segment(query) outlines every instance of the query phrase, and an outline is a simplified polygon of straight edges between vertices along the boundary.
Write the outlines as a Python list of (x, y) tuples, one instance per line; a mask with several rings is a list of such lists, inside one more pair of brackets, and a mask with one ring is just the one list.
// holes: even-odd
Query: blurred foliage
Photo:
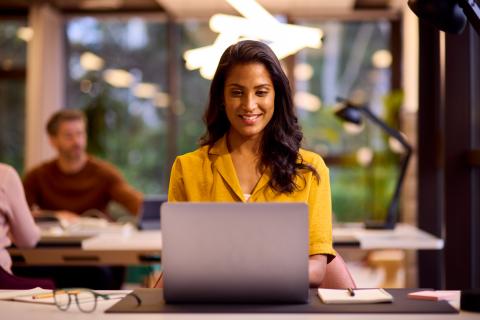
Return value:
[[(137, 18), (127, 19), (99, 19), (84, 17), (69, 20), (66, 25), (68, 79), (67, 83), (67, 106), (84, 109), (88, 119), (89, 142), (88, 151), (115, 164), (134, 186), (145, 193), (165, 193), (170, 169), (166, 163), (167, 109), (156, 108), (152, 100), (136, 98), (130, 90), (111, 87), (102, 78), (102, 71), (108, 68), (120, 68), (133, 73), (136, 82), (156, 83), (159, 91), (167, 92), (167, 55), (166, 24), (161, 21), (147, 21)], [(298, 109), (298, 114), (305, 136), (304, 146), (322, 155), (330, 168), (333, 206), (337, 221), (361, 221), (371, 217), (381, 218), (386, 212), (398, 174), (399, 156), (389, 150), (387, 135), (370, 123), (365, 123), (364, 131), (355, 135), (345, 134), (342, 123), (333, 115), (333, 100), (337, 94), (348, 98), (348, 94), (358, 91), (364, 92), (371, 109), (389, 125), (395, 128), (399, 127), (398, 113), (403, 101), (403, 92), (390, 90), (389, 69), (375, 70), (371, 64), (371, 56), (376, 50), (388, 48), (390, 40), (388, 22), (343, 23), (339, 22), (315, 23), (308, 22), (310, 26), (317, 26), (329, 32), (324, 41), (335, 40), (336, 46), (326, 43), (324, 50), (306, 49), (299, 53), (298, 60), (311, 64), (314, 72), (312, 78), (305, 83), (296, 84), (297, 90), (304, 90), (316, 95), (324, 102), (324, 106), (315, 112)], [(210, 82), (202, 78), (197, 71), (186, 70), (181, 54), (177, 60), (180, 72), (180, 100), (175, 102), (178, 125), (176, 137), (177, 155), (196, 149), (198, 140), (205, 130), (202, 118), (207, 101)], [(20, 171), (23, 166), (25, 111), (25, 80), (0, 80), (0, 161), (10, 163)], [(15, 36), (19, 26), (25, 25), (25, 21), (2, 21), (0, 27), (1, 60), (11, 60), (10, 67), (25, 68), (26, 45)], [(177, 25), (180, 31), (180, 52), (212, 43), (217, 35), (209, 30), (207, 22), (185, 21)], [(105, 59), (103, 70), (85, 72), (79, 65), (80, 55), (87, 50)], [(374, 153), (371, 163), (361, 167), (356, 158), (356, 152), (362, 147), (370, 147)]]
[[(70, 107), (80, 108), (85, 111), (88, 121), (88, 152), (115, 164), (133, 186), (145, 193), (157, 194), (166, 192), (166, 178), (169, 173), (166, 162), (166, 131), (165, 116), (166, 110), (155, 106), (153, 99), (136, 98), (129, 88), (114, 88), (104, 81), (102, 75), (103, 70), (86, 72), (79, 66), (79, 57), (83, 52), (91, 51), (105, 60), (104, 68), (125, 69), (135, 76), (135, 82), (155, 83), (159, 91), (163, 91), (166, 86), (166, 52), (164, 48), (166, 41), (165, 22), (146, 22), (133, 19), (125, 21), (112, 19), (100, 20), (89, 18), (72, 19), (67, 25), (69, 61), (69, 80), (67, 84), (67, 100)], [(79, 38), (75, 36), (78, 29), (84, 32), (96, 35), (89, 39)], [(129, 35), (131, 28), (136, 28), (140, 34)], [(87, 83), (90, 90), (79, 90), (83, 83)], [(132, 38), (136, 44), (132, 46)], [(135, 39), (140, 36), (143, 40)]]
[[(179, 123), (179, 131), (177, 137), (177, 154), (183, 154), (195, 150), (198, 146), (198, 140), (205, 132), (205, 128), (203, 120), (203, 115), (208, 102), (208, 98), (210, 81), (205, 79), (199, 74), (198, 70), (191, 71), (186, 69), (184, 61), (179, 61), (182, 83), (180, 87), (183, 111), (179, 115), (178, 119)], [(190, 22), (178, 25), (181, 32), (181, 38), (180, 53), (190, 49), (208, 45), (215, 40), (215, 34), (209, 28), (207, 22), (196, 22), (190, 21)]]
[[(323, 29), (327, 34), (322, 50), (308, 49), (296, 60), (313, 66), (313, 76), (308, 81), (296, 81), (296, 88), (318, 96), (325, 103), (319, 110), (312, 112), (299, 109), (298, 113), (305, 137), (304, 146), (322, 155), (330, 169), (331, 180), (332, 202), (335, 219), (340, 222), (353, 221), (363, 221), (367, 219), (382, 219), (385, 215), (390, 202), (398, 175), (399, 157), (390, 150), (388, 143), (388, 136), (366, 118), (360, 133), (350, 134), (345, 131), (343, 123), (334, 116), (336, 96), (350, 99), (350, 95), (361, 94), (367, 106), (390, 126), (395, 128), (399, 128), (398, 113), (402, 103), (403, 95), (401, 91), (390, 91), (390, 69), (377, 69), (372, 66), (371, 57), (377, 50), (388, 49), (390, 40), (389, 25), (381, 22), (349, 23), (330, 22), (326, 23), (313, 23), (309, 21), (306, 25)], [(370, 163), (361, 165), (357, 159), (357, 150), (368, 146), (373, 155)]]
[[(298, 109), (298, 116), (305, 135), (304, 147), (323, 155), (330, 169), (333, 205), (336, 221), (362, 221), (367, 218), (384, 216), (389, 203), (398, 173), (398, 156), (392, 153), (388, 146), (388, 136), (370, 123), (366, 123), (363, 131), (357, 135), (346, 134), (342, 124), (333, 114), (333, 96), (360, 91), (364, 93), (372, 110), (393, 127), (398, 127), (398, 113), (402, 99), (402, 92), (390, 92), (389, 69), (375, 71), (371, 64), (371, 56), (376, 50), (388, 48), (390, 39), (388, 22), (345, 23), (333, 22), (324, 25), (320, 23), (312, 26), (327, 27), (336, 32), (329, 37), (338, 43), (334, 51), (307, 49), (298, 54), (302, 61), (312, 65), (314, 72), (311, 80), (296, 85), (297, 90), (304, 90), (316, 95), (326, 102), (322, 108), (314, 112)], [(160, 89), (166, 92), (166, 25), (161, 22), (144, 22), (147, 41), (141, 46), (129, 46), (127, 37), (118, 36), (128, 33), (130, 20), (89, 20), (73, 19), (67, 25), (70, 82), (67, 83), (68, 106), (84, 109), (89, 119), (89, 152), (110, 161), (119, 167), (131, 183), (145, 193), (163, 193), (167, 191), (167, 179), (170, 169), (166, 167), (167, 110), (154, 107), (152, 101), (136, 98), (129, 89), (114, 88), (102, 81), (101, 72), (78, 73), (79, 55), (85, 51), (91, 51), (105, 59), (107, 68), (121, 68), (136, 74), (139, 80), (157, 83)], [(185, 68), (180, 54), (177, 59), (180, 72), (180, 101), (174, 101), (178, 130), (176, 134), (177, 154), (189, 152), (198, 147), (198, 140), (205, 130), (202, 118), (207, 101), (210, 82), (200, 76), (198, 70), (190, 71)], [(209, 30), (207, 22), (185, 21), (177, 25), (180, 32), (179, 52), (211, 44), (217, 35)], [(356, 152), (362, 147), (371, 147), (373, 154), (372, 163), (361, 167), (356, 158)], [(74, 39), (75, 29), (82, 30), (83, 34), (96, 34), (89, 43), (86, 39)], [(85, 92), (78, 89), (84, 79), (92, 83), (91, 91)], [(325, 74), (327, 68), (333, 64), (339, 65)]]
[(20, 175), (22, 172), (24, 163), (25, 115), (25, 80), (0, 80), (0, 161), (9, 164), (15, 168)]
[(0, 162), (6, 163), (12, 165), (21, 175), (24, 165), (25, 129), (25, 77), (17, 76), (25, 71), (26, 49), (26, 42), (17, 37), (17, 31), (22, 27), (26, 26), (26, 19), (19, 18), (17, 19), (3, 19), (0, 23), (0, 66), (3, 76), (0, 80)]

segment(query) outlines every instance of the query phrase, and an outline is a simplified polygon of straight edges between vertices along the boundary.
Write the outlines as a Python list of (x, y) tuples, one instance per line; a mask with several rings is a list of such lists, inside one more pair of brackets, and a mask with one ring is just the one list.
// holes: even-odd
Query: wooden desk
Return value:
[[(103, 312), (118, 301), (116, 300), (99, 301), (96, 310), (92, 313), (82, 313), (73, 305), (66, 313), (59, 310), (53, 305), (48, 305), (6, 301), (0, 301), (0, 310), (2, 310), (2, 319), (15, 319), (64, 320), (65, 318), (81, 320), (86, 319), (110, 319), (127, 320), (131, 319), (140, 320), (146, 319), (165, 320), (238, 320), (242, 319), (257, 320), (344, 320), (348, 319), (363, 320), (382, 320), (386, 319), (393, 320), (439, 320), (456, 319), (461, 320), (472, 319), (470, 320), (480, 319), (480, 313), (462, 312), (456, 315), (448, 314), (370, 314), (328, 314), (324, 313), (320, 314), (107, 314)], [(456, 298), (451, 304), (458, 309), (459, 301), (459, 293)]]
[(125, 234), (110, 234), (100, 235), (88, 238), (80, 238), (73, 236), (43, 237), (36, 248), (28, 249), (11, 248), (8, 250), (15, 266), (30, 265), (63, 265), (67, 266), (104, 265), (120, 265), (124, 266), (133, 265), (141, 265), (156, 264), (160, 263), (161, 245), (161, 235), (160, 231), (142, 231)]
[[(15, 265), (133, 265), (159, 264), (162, 246), (160, 231), (141, 231), (124, 234), (104, 234), (85, 239), (78, 239), (74, 242), (70, 236), (62, 237), (55, 238), (49, 237), (42, 239), (38, 247), (33, 249), (26, 249), (10, 248), (9, 252)], [(443, 240), (435, 237), (413, 226), (402, 224), (398, 224), (395, 230), (364, 230), (360, 224), (347, 224), (340, 227), (335, 226), (333, 230), (334, 247), (351, 247), (363, 249), (389, 249), (393, 248), (407, 250), (439, 250), (443, 248)]]

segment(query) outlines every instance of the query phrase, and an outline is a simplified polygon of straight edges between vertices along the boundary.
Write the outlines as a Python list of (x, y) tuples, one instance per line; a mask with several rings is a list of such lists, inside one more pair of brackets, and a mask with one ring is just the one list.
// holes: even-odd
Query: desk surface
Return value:
[(393, 249), (416, 250), (438, 250), (442, 249), (444, 245), (444, 241), (414, 226), (403, 223), (398, 223), (395, 229), (391, 230), (381, 230), (365, 229), (362, 224), (356, 223), (349, 223), (333, 227), (333, 237), (334, 245), (342, 245), (356, 240), (360, 249)]
[[(160, 231), (139, 231), (141, 232), (118, 233), (112, 233), (94, 236), (86, 239), (73, 236), (48, 237), (41, 240), (39, 247), (32, 249), (23, 249), (13, 248), (9, 249), (15, 265), (133, 265), (159, 263), (162, 246)], [(334, 247), (346, 246), (364, 249), (387, 249), (391, 248), (409, 250), (438, 250), (443, 248), (444, 241), (411, 225), (403, 224), (398, 224), (394, 230), (365, 230), (361, 224), (348, 224), (340, 226), (335, 226), (333, 230)], [(44, 245), (47, 240), (49, 245)]]
[[(398, 224), (394, 230), (370, 230), (363, 228), (363, 224), (353, 223), (333, 227), (333, 238), (334, 246), (349, 246), (358, 247), (361, 249), (386, 249), (425, 250), (423, 249), (437, 250), (442, 249), (444, 244), (442, 240), (414, 226), (402, 223)], [(142, 231), (131, 233), (126, 235), (118, 234), (109, 234), (101, 235), (81, 241), (83, 250), (116, 250), (121, 249), (161, 250), (161, 231)]]
[[(81, 313), (74, 305), (66, 312), (59, 311), (54, 305), (46, 305), (29, 303), (6, 301), (0, 301), (0, 310), (2, 310), (2, 319), (16, 319), (63, 320), (67, 317), (72, 320), (79, 319), (140, 319), (191, 320), (236, 320), (240, 319), (261, 320), (333, 320), (351, 319), (360, 320), (380, 319), (399, 320), (411, 320), (415, 319), (428, 320), (457, 319), (461, 320), (472, 319), (480, 319), (480, 313), (461, 312), (457, 315), (447, 314), (443, 315), (437, 314), (388, 314), (388, 317), (384, 314), (280, 314), (105, 314), (104, 311), (118, 301), (116, 300), (98, 302), (96, 311), (92, 314), (86, 313)], [(451, 304), (458, 309), (459, 294), (457, 294), (457, 298)]]

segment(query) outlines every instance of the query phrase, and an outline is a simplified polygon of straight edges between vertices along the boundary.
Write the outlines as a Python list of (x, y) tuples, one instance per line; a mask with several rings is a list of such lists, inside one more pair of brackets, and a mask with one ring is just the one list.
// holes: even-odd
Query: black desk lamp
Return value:
[(368, 229), (394, 229), (397, 220), (397, 216), (400, 192), (412, 151), (412, 147), (405, 139), (400, 132), (390, 127), (371, 112), (371, 110), (366, 106), (358, 106), (353, 104), (349, 101), (338, 98), (339, 102), (343, 104), (335, 113), (335, 115), (344, 121), (360, 125), (362, 121), (362, 114), (364, 115), (377, 125), (383, 130), (398, 141), (405, 148), (405, 154), (401, 163), (400, 173), (395, 188), (394, 193), (391, 199), (385, 221), (369, 221), (365, 222), (365, 227)]
[(468, 20), (474, 28), (479, 36), (480, 34), (480, 8), (476, 0), (408, 0), (408, 5), (410, 8), (419, 18), (429, 22), (439, 29), (446, 32), (459, 34), (463, 31)]

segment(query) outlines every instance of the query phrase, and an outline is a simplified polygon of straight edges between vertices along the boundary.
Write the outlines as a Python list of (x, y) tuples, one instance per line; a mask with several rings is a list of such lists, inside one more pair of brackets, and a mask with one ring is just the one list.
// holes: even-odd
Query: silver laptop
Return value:
[(309, 241), (308, 208), (304, 203), (196, 203), (189, 202), (174, 203), (166, 203), (161, 206), (162, 264), (164, 280), (164, 298), (167, 303), (305, 303), (308, 299), (308, 247)]

